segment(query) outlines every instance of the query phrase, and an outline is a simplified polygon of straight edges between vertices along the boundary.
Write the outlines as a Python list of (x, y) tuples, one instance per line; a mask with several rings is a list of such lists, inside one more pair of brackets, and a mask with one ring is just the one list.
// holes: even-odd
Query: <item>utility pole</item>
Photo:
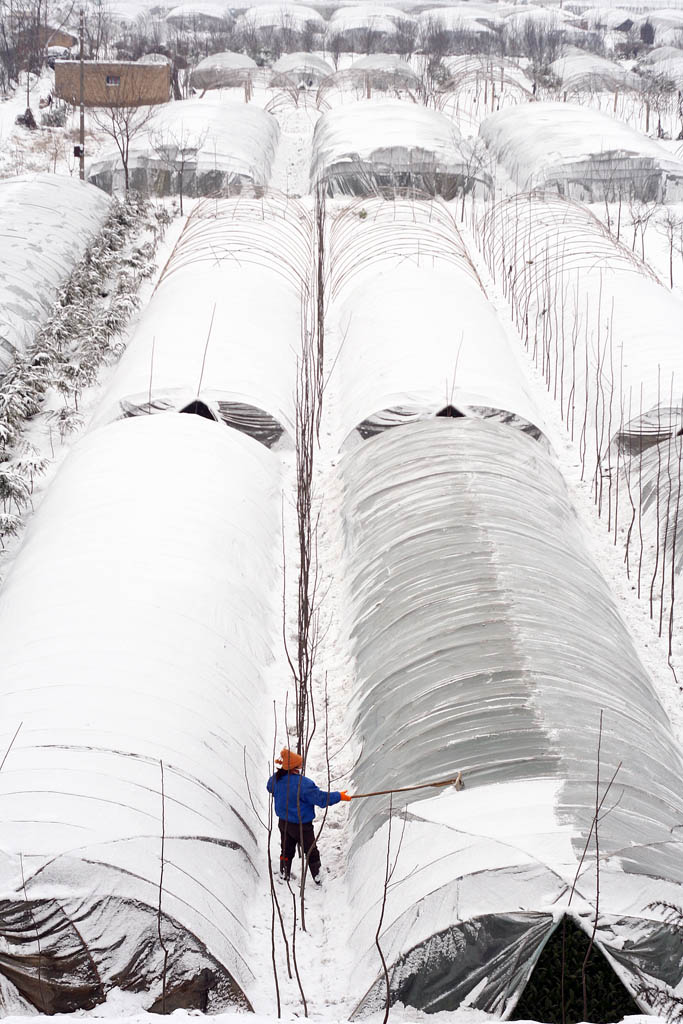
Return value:
[(85, 128), (84, 105), (84, 10), (81, 6), (80, 13), (80, 25), (79, 29), (80, 37), (80, 123), (79, 146), (79, 174), (80, 180), (84, 180), (85, 176), (84, 172), (85, 160)]

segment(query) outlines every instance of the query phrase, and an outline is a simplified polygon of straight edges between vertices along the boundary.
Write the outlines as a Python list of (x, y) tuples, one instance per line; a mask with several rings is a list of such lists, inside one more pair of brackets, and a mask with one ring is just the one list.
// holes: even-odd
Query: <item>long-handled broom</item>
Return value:
[(462, 790), (465, 784), (462, 777), (462, 773), (458, 772), (456, 776), (447, 780), (430, 782), (411, 786), (364, 793), (359, 793), (350, 795), (350, 799), (357, 799), (380, 795), (385, 795), (411, 791), (423, 788), (440, 788), (453, 785), (456, 790)]

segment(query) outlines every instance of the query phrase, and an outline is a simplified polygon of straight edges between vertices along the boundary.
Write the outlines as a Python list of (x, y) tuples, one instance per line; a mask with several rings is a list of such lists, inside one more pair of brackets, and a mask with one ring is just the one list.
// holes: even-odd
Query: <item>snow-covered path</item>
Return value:
[[(356, 753), (347, 712), (353, 675), (344, 613), (344, 582), (340, 482), (337, 471), (337, 396), (333, 371), (339, 343), (328, 324), (324, 374), (328, 384), (324, 396), (320, 436), (314, 455), (313, 482), (313, 520), (317, 525), (315, 543), (316, 574), (318, 578), (319, 638), (314, 675), (315, 727), (306, 772), (322, 789), (339, 790), (347, 788)], [(295, 860), (291, 887), (277, 877), (279, 842), (276, 821), (271, 841), (271, 859), (276, 878), (275, 884), (293, 968), (292, 936), (295, 917), (297, 921), (295, 946), (301, 990), (295, 976), (288, 977), (287, 955), (280, 925), (276, 922), (276, 961), (283, 1012), (302, 1013), (304, 994), (307, 1015), (346, 1018), (352, 1009), (349, 947), (350, 915), (345, 873), (350, 836), (347, 820), (349, 804), (341, 803), (317, 815), (323, 881), (320, 889), (308, 879), (305, 886), (305, 931), (301, 930), (300, 884), (301, 860)], [(283, 455), (283, 506), (285, 631), (290, 657), (296, 658), (298, 541), (296, 511), (296, 469), (294, 452)], [(283, 642), (264, 679), (272, 700), (277, 731), (274, 747), (276, 753), (285, 745), (295, 746), (293, 679)], [(269, 881), (265, 872), (254, 908), (255, 952), (264, 980), (274, 978), (271, 954), (271, 906)], [(307, 132), (300, 132), (294, 153), (286, 135), (279, 151), (280, 169), (302, 166), (304, 152), (307, 175), (312, 120), (303, 112)], [(274, 980), (263, 987), (255, 1011), (272, 1013), (275, 997)], [(299, 177), (304, 192), (308, 185)], [(290, 192), (294, 178), (288, 177)]]
[(320, 112), (315, 108), (312, 97), (304, 93), (300, 98), (298, 107), (284, 105), (276, 114), (281, 133), (275, 160), (271, 173), (270, 187), (292, 196), (305, 196), (309, 191), (309, 174), (311, 151), (312, 131)]

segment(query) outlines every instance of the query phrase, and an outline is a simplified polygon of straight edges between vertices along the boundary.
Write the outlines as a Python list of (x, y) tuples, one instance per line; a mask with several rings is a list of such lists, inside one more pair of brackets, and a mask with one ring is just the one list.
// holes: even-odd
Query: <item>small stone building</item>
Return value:
[[(84, 61), (84, 102), (86, 106), (126, 106), (159, 104), (168, 102), (170, 96), (171, 70), (169, 65), (157, 63)], [(55, 66), (55, 95), (73, 105), (80, 104), (80, 61), (56, 61)]]

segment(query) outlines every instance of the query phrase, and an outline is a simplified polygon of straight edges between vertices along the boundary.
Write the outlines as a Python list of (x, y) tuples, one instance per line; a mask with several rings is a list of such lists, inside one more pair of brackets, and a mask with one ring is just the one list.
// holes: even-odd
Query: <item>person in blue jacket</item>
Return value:
[(308, 867), (316, 884), (320, 884), (320, 858), (312, 822), (315, 817), (315, 807), (327, 808), (341, 801), (348, 801), (353, 798), (344, 791), (325, 792), (319, 789), (312, 780), (301, 774), (302, 756), (284, 747), (276, 763), (282, 766), (268, 779), (267, 788), (273, 797), (281, 838), (280, 873), (285, 880), (289, 880), (293, 855), (298, 845), (302, 857), (308, 857)]

